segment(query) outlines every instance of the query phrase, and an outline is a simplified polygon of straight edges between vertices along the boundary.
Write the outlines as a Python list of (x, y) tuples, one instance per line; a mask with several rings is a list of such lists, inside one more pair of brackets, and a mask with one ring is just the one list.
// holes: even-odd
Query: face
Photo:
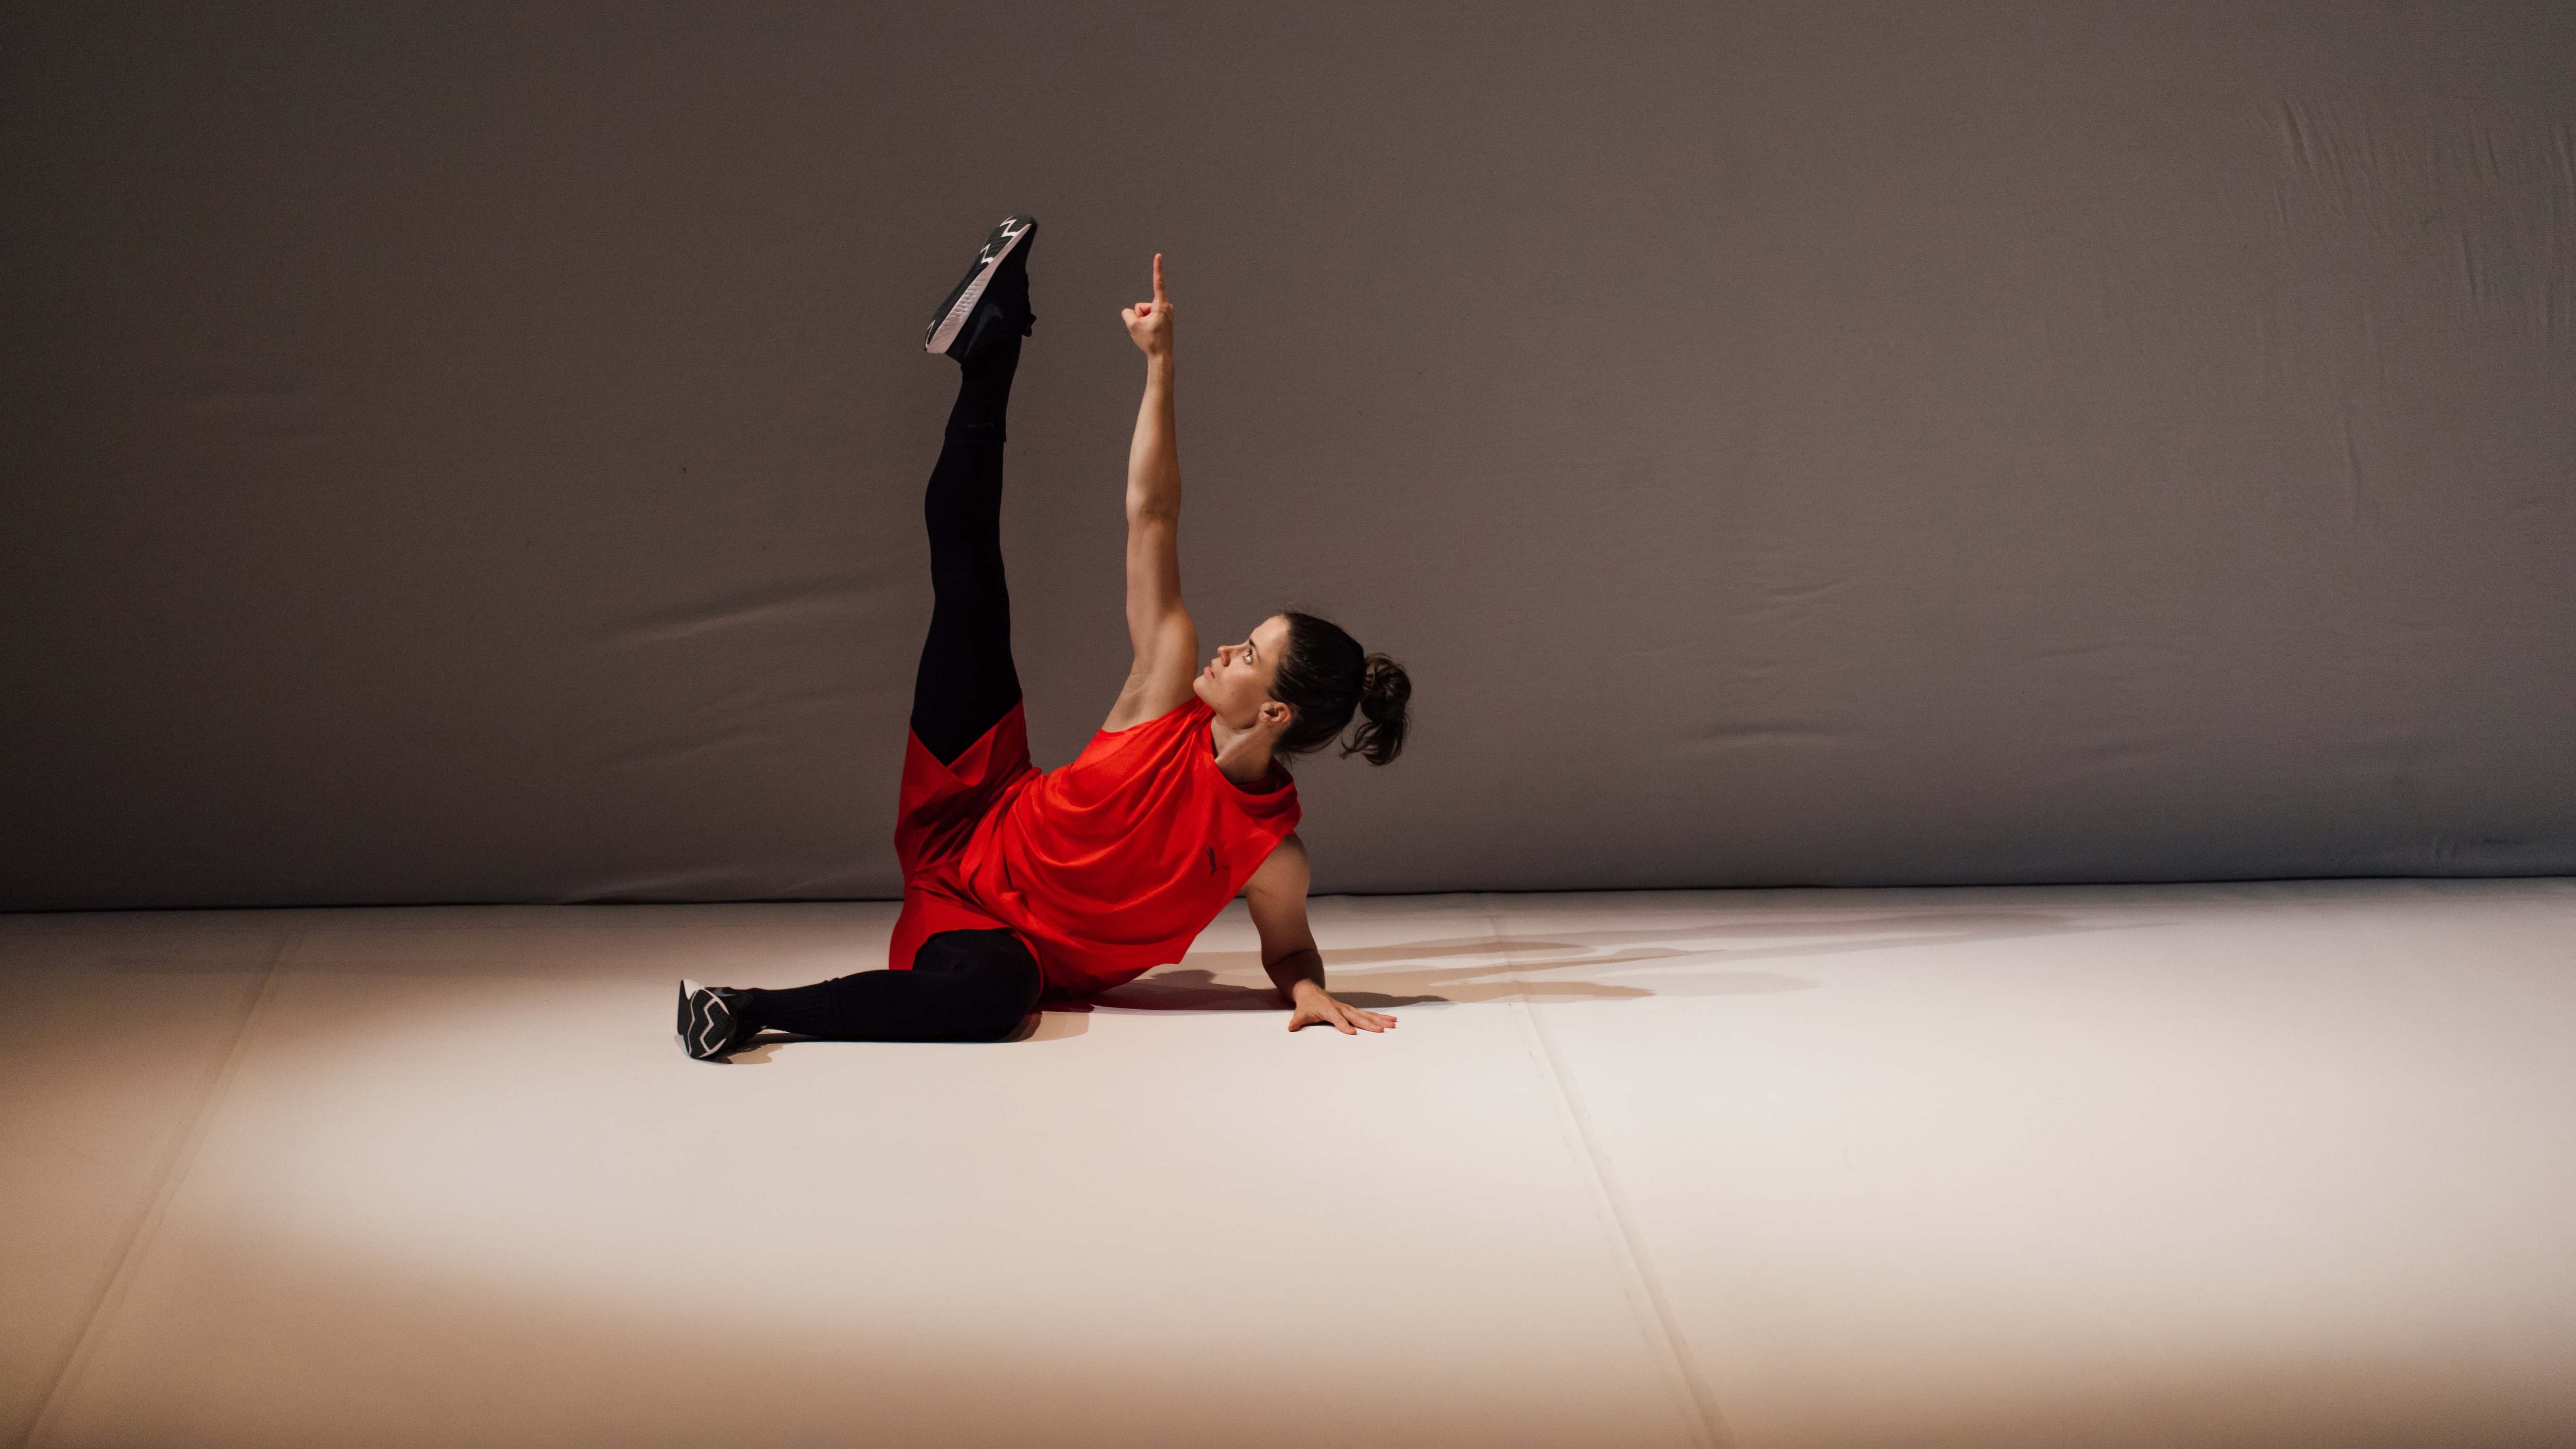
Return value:
[(1257, 721), (1284, 726), (1290, 713), (1287, 706), (1269, 697), (1279, 658), (1288, 643), (1289, 625), (1284, 616), (1273, 616), (1254, 628), (1248, 641), (1220, 646), (1195, 681), (1194, 690), (1226, 724), (1234, 728), (1248, 728)]

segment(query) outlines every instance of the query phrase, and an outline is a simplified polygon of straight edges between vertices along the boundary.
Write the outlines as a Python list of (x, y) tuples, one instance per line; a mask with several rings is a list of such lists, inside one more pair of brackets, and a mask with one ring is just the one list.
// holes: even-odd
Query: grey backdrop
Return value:
[(1187, 583), (1211, 645), (1289, 602), (1330, 614), (1413, 667), (1419, 727), (1398, 766), (1316, 762), (1301, 777), (1323, 891), (2576, 872), (2576, 8), (2561, 4), (1799, 4), (1614, 7), (727, 5), (10, 7), (0, 25), (5, 656), (0, 658), (0, 906), (889, 896), (898, 886), (887, 834), (927, 575), (916, 512), (954, 371), (917, 350), (924, 319), (995, 217), (1035, 211), (1038, 330), (1018, 384), (1007, 530), (1036, 752), (1058, 763), (1096, 727), (1123, 673), (1117, 492), (1140, 369), (1115, 317), (1162, 248), (1179, 302)]

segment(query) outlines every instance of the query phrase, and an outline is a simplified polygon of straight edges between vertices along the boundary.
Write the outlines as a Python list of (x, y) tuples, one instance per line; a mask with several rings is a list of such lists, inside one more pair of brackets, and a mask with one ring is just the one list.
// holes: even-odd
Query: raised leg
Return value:
[(1024, 332), (1030, 320), (1024, 244), (1005, 259), (957, 341), (964, 376), (925, 495), (924, 513), (931, 547), (935, 609), (917, 672), (911, 730), (940, 762), (949, 764), (999, 722), (1022, 697), (1010, 647), (1010, 609), (999, 537), (1006, 411)]

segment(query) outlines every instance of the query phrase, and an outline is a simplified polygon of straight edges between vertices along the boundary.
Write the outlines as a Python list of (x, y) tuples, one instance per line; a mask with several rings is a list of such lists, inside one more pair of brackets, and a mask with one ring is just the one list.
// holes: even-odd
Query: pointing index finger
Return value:
[(1154, 296), (1157, 303), (1165, 301), (1165, 295), (1163, 277), (1163, 256), (1159, 252), (1154, 255), (1153, 264), (1153, 280)]

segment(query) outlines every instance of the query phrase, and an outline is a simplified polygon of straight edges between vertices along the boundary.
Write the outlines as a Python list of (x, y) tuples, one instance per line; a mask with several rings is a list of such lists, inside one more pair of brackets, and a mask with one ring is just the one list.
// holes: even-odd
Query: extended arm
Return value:
[(1360, 1029), (1378, 1033), (1396, 1025), (1394, 1016), (1358, 1008), (1333, 998), (1325, 989), (1323, 964), (1305, 914), (1310, 865), (1300, 837), (1292, 834), (1279, 844), (1247, 884), (1245, 896), (1260, 939), (1263, 967), (1293, 1012), (1287, 1028), (1291, 1031), (1322, 1023), (1354, 1036)]
[(1173, 393), (1172, 310), (1164, 291), (1160, 254), (1154, 260), (1154, 299), (1121, 312), (1133, 340), (1146, 357), (1146, 380), (1131, 445), (1125, 501), (1128, 532), (1126, 550), (1126, 613), (1134, 654), (1130, 674), (1103, 728), (1116, 730), (1159, 717), (1189, 700), (1197, 667), (1198, 635), (1182, 600), (1177, 543), (1181, 498)]

